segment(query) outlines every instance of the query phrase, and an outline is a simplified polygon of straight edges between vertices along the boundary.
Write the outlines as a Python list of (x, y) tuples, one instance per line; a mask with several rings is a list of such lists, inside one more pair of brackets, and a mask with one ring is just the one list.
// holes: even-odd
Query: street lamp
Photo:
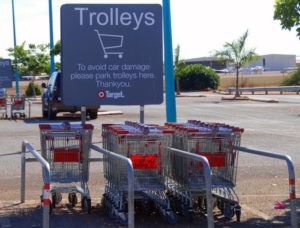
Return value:
[[(50, 50), (54, 47), (53, 36), (53, 24), (52, 7), (52, 0), (49, 0), (49, 21), (50, 37)], [(51, 74), (55, 71), (55, 67), (54, 56), (52, 55), (50, 55), (50, 74)]]
[[(14, 0), (12, 0), (12, 8), (13, 24), (13, 28), (14, 44), (14, 48), (16, 51), (16, 45), (17, 47), (16, 40), (16, 34), (15, 17), (14, 4)], [(15, 71), (16, 85), (16, 94), (19, 94), (19, 80), (18, 67)], [(16, 62), (17, 58), (16, 55), (14, 57)]]

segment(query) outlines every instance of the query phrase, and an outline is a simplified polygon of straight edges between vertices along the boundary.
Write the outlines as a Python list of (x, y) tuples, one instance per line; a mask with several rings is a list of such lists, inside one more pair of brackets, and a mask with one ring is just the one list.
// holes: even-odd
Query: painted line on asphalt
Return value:
[(265, 220), (270, 220), (271, 218), (266, 214), (260, 211), (250, 207), (246, 205), (241, 205), (242, 211), (243, 209), (245, 210), (262, 218)]

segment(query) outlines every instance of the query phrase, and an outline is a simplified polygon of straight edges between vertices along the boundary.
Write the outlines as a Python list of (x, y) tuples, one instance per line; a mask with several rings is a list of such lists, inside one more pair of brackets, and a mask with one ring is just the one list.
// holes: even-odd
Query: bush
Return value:
[(26, 96), (34, 96), (34, 94), (33, 87), (35, 90), (35, 95), (41, 95), (41, 89), (39, 85), (37, 84), (32, 83), (34, 82), (30, 82), (27, 87), (25, 92)]
[(183, 68), (181, 72), (180, 79), (180, 88), (183, 90), (198, 90), (213, 89), (217, 89), (220, 83), (220, 79), (216, 72), (214, 71), (209, 67), (199, 64), (191, 64), (193, 65), (188, 65)]
[(300, 67), (298, 67), (296, 71), (292, 73), (289, 74), (287, 78), (286, 77), (282, 83), (283, 86), (287, 86), (300, 85)]

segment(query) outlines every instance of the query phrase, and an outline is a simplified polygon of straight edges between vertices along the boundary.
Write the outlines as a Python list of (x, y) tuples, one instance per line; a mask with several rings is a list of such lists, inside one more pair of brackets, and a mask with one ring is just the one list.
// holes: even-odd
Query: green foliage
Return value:
[(178, 44), (175, 49), (174, 52), (174, 76), (176, 80), (176, 94), (179, 95), (180, 95), (180, 78), (182, 74), (182, 69), (187, 65), (181, 60), (180, 59), (180, 45)]
[(286, 77), (282, 83), (283, 86), (287, 86), (300, 85), (300, 67), (298, 67), (298, 69), (294, 72), (289, 74), (287, 78)]
[(239, 39), (230, 43), (226, 42), (222, 50), (214, 52), (213, 56), (221, 61), (232, 62), (236, 69), (236, 92), (235, 96), (238, 97), (240, 96), (239, 89), (239, 69), (244, 66), (250, 62), (254, 61), (259, 59), (259, 56), (256, 54), (255, 49), (246, 49), (246, 42), (248, 35), (248, 29)]
[(275, 6), (275, 10), (273, 18), (276, 20), (279, 20), (282, 28), (283, 29), (291, 30), (292, 28), (296, 28), (297, 34), (300, 40), (300, 0), (276, 0)]
[(50, 55), (56, 56), (61, 54), (61, 42), (59, 39), (54, 46), (50, 51)]
[(50, 60), (48, 52), (49, 54), (49, 45), (43, 44), (37, 44), (39, 45), (32, 44), (26, 45), (26, 44), (25, 40), (21, 45), (17, 45), (15, 48), (11, 48), (7, 49), (9, 53), (10, 56), (15, 57), (16, 57), (13, 61), (13, 68), (19, 70), (20, 74), (29, 75), (38, 75), (43, 73), (47, 73), (49, 72)]
[(199, 64), (193, 64), (191, 65), (186, 65), (181, 71), (180, 81), (180, 85), (183, 90), (204, 90), (209, 88), (213, 89), (217, 89), (220, 83), (220, 79), (218, 75), (209, 67)]
[[(37, 84), (32, 83), (34, 82), (30, 82), (27, 87), (25, 92), (26, 96), (28, 96), (41, 95), (41, 89), (39, 85)], [(35, 89), (35, 94), (34, 92)], [(34, 87), (34, 91), (33, 89)]]

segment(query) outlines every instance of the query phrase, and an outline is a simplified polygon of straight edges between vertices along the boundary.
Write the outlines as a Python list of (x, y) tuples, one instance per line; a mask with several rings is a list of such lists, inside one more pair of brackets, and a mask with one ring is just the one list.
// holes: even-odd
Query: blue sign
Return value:
[(63, 102), (67, 105), (134, 105), (159, 104), (163, 102), (163, 68), (162, 45), (162, 6), (155, 4), (66, 4), (61, 7), (62, 76), (62, 96)]
[(11, 61), (10, 59), (0, 59), (0, 88), (12, 88), (13, 72), (12, 68)]

